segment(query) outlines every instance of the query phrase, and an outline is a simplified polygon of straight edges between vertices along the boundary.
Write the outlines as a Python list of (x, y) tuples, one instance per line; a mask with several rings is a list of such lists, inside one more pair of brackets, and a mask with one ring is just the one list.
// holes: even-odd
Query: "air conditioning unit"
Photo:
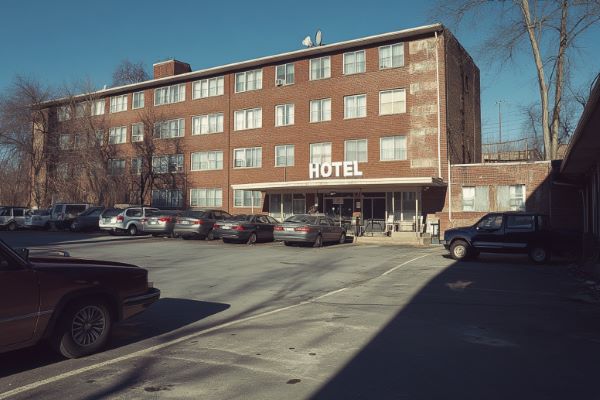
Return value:
[(276, 79), (276, 86), (283, 86), (285, 84), (285, 80), (281, 79)]

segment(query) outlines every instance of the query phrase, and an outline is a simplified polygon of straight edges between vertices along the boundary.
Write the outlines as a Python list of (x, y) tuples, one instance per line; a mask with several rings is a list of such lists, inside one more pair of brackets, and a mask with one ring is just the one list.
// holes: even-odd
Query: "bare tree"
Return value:
[(518, 54), (522, 54), (528, 46), (535, 69), (540, 99), (540, 127), (544, 144), (544, 159), (556, 159), (561, 136), (565, 135), (565, 125), (560, 123), (565, 119), (565, 85), (570, 80), (573, 52), (576, 48), (576, 40), (600, 20), (600, 0), (522, 0), (500, 1), (478, 0), (440, 0), (434, 12), (436, 16), (457, 26), (467, 18), (473, 22), (472, 26), (476, 26), (475, 22), (486, 23), (492, 27), (483, 47), (489, 56), (501, 62), (512, 60)]
[(112, 78), (113, 79), (112, 86), (120, 86), (135, 83), (141, 82), (145, 81), (149, 79), (149, 74), (145, 70), (142, 62), (133, 63), (129, 60), (125, 59), (116, 67), (113, 73)]

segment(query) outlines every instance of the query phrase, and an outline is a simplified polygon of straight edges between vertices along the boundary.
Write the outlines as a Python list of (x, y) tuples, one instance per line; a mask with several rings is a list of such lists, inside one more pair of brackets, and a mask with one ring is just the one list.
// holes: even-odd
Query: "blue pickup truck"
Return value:
[(571, 238), (570, 243), (563, 240), (556, 240), (565, 236), (550, 229), (547, 216), (539, 213), (517, 212), (501, 212), (484, 215), (474, 226), (445, 230), (444, 238), (441, 242), (455, 260), (463, 260), (477, 257), (481, 252), (498, 253), (520, 253), (527, 254), (534, 263), (544, 263), (549, 260), (552, 252), (569, 245), (574, 246), (576, 241)]

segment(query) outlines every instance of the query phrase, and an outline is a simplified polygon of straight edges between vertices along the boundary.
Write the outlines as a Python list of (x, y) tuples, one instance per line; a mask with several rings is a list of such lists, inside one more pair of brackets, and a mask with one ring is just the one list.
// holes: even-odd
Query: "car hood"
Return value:
[(459, 227), (455, 228), (447, 229), (444, 234), (445, 234), (445, 236), (458, 234), (463, 233), (469, 233), (473, 231), (475, 229), (472, 227)]
[(29, 260), (34, 269), (43, 268), (104, 268), (127, 269), (142, 269), (136, 265), (110, 261), (90, 260), (78, 258), (66, 257), (51, 257), (46, 256), (42, 257), (30, 257)]

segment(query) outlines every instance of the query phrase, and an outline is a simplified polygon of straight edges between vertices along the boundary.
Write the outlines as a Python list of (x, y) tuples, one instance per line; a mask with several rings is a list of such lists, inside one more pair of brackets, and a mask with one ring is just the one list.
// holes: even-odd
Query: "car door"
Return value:
[(0, 245), (0, 347), (9, 346), (30, 340), (33, 336), (39, 315), (38, 311), (39, 299), (39, 289), (35, 271), (26, 266), (24, 262), (19, 260), (18, 257)]
[(13, 217), (18, 226), (24, 226), (25, 222), (25, 209), (23, 208), (13, 208)]
[(257, 215), (252, 218), (251, 222), (256, 225), (257, 237), (262, 240), (270, 239), (272, 232), (270, 235), (269, 230), (268, 221), (265, 217), (261, 215)]
[(331, 224), (328, 218), (324, 217), (319, 217), (319, 222), (322, 238), (324, 242), (326, 241), (330, 241), (332, 240), (331, 235), (332, 235), (331, 228)]
[(504, 247), (506, 251), (519, 252), (525, 252), (530, 242), (533, 241), (535, 234), (535, 215), (530, 215), (510, 214), (506, 216), (506, 222), (504, 240)]
[(126, 211), (125, 216), (127, 217), (125, 222), (126, 222), (125, 228), (127, 229), (128, 226), (133, 222), (140, 231), (142, 228), (141, 221), (143, 214), (143, 210), (140, 208), (131, 208)]
[(475, 231), (471, 241), (472, 242), (472, 246), (481, 251), (501, 251), (504, 247), (504, 236), (503, 221), (504, 217), (503, 214), (488, 214), (480, 220), (475, 228)]

